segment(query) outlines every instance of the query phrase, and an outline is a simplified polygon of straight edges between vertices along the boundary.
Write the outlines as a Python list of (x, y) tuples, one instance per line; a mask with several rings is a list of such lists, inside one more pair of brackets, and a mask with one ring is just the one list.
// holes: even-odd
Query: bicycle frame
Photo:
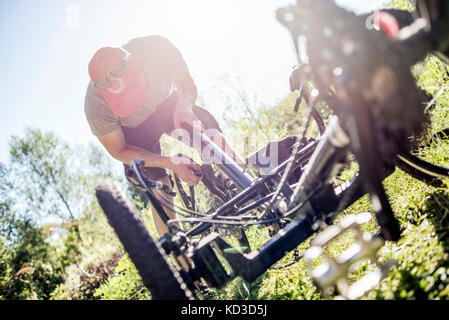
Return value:
[(250, 187), (252, 183), (250, 176), (248, 174), (244, 173), (240, 166), (227, 154), (213, 142), (211, 140), (207, 135), (195, 129), (186, 123), (182, 123), (182, 127), (190, 134), (190, 141), (197, 150), (203, 161), (207, 164), (215, 163), (227, 176), (233, 180), (240, 189), (244, 189)]
[[(278, 175), (284, 170), (287, 164), (288, 159), (276, 167), (270, 174), (266, 175), (259, 180), (253, 183), (247, 174), (244, 173), (242, 168), (203, 133), (195, 130), (191, 127), (184, 125), (192, 133), (193, 141), (201, 141), (198, 152), (203, 155), (208, 155), (205, 162), (213, 163), (232, 179), (242, 191), (232, 199), (221, 206), (214, 214), (210, 216), (212, 218), (218, 215), (240, 215), (254, 208), (254, 204), (242, 210), (235, 212), (235, 207), (240, 205), (250, 200), (257, 200), (261, 203), (266, 202), (268, 194), (265, 184), (269, 181), (277, 182), (280, 178)], [(130, 166), (136, 177), (143, 187), (147, 186), (146, 191), (150, 201), (163, 221), (168, 222), (168, 217), (154, 194), (150, 189), (156, 187), (156, 182), (147, 179), (143, 173), (144, 162), (140, 159), (135, 159), (131, 162)], [(306, 146), (301, 150), (301, 155), (297, 160), (297, 166), (307, 161), (314, 149), (318, 141), (314, 141)], [(187, 235), (196, 235), (204, 231), (211, 224), (207, 224), (207, 227), (202, 225), (187, 232)], [(289, 186), (284, 186), (282, 192), (286, 197), (290, 197), (294, 193)], [(208, 153), (202, 153), (205, 149)]]

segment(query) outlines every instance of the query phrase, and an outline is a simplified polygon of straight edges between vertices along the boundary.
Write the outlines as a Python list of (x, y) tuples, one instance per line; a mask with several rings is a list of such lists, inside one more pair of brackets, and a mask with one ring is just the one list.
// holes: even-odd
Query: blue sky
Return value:
[[(220, 84), (220, 79), (231, 74), (243, 84), (250, 95), (256, 95), (266, 104), (274, 103), (288, 95), (288, 74), (295, 62), (294, 52), (287, 30), (277, 22), (274, 15), (277, 7), (294, 2), (286, 0), (146, 0), (98, 0), (94, 1), (82, 0), (38, 0), (16, 0), (12, 1), (0, 0), (0, 69), (4, 75), (0, 79), (0, 120), (0, 161), (7, 162), (8, 156), (7, 144), (11, 135), (22, 135), (26, 126), (52, 131), (67, 141), (83, 144), (90, 142), (99, 143), (92, 135), (85, 119), (83, 110), (85, 89), (88, 82), (87, 64), (95, 50), (104, 45), (120, 45), (137, 36), (160, 34), (166, 36), (181, 50), (206, 104), (220, 117), (224, 108), (214, 88)], [(340, 0), (362, 9), (382, 3), (378, 0), (369, 1)]]

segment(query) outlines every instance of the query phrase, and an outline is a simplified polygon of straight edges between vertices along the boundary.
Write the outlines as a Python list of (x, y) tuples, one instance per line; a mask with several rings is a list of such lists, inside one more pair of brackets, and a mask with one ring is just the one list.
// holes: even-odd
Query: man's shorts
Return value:
[[(145, 120), (142, 124), (134, 128), (122, 127), (127, 144), (143, 148), (156, 154), (161, 155), (160, 137), (164, 134), (170, 134), (175, 128), (173, 120), (174, 109), (177, 103), (177, 96), (174, 95), (170, 97), (157, 107), (156, 111)], [(215, 129), (222, 132), (217, 121), (207, 110), (195, 105), (192, 110), (202, 123), (206, 130), (209, 129)], [(156, 180), (170, 175), (166, 169), (157, 167), (145, 167), (144, 172), (148, 179)], [(125, 176), (129, 166), (124, 163)], [(127, 175), (128, 180), (135, 185), (137, 182), (130, 180)]]

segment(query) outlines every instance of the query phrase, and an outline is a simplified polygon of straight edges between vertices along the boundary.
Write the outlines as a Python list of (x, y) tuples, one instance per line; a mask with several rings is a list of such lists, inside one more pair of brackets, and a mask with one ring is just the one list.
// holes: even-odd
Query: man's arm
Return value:
[(190, 185), (195, 185), (199, 182), (200, 178), (193, 174), (192, 170), (197, 171), (201, 169), (198, 165), (183, 159), (174, 159), (170, 157), (159, 155), (139, 147), (127, 144), (122, 130), (119, 126), (117, 129), (105, 135), (97, 137), (111, 156), (120, 161), (129, 165), (134, 158), (140, 158), (144, 160), (147, 167), (155, 167), (166, 168), (175, 172), (183, 180)]
[(182, 96), (190, 106), (191, 107), (195, 104), (198, 94), (197, 88), (192, 77), (191, 77), (190, 73), (187, 72), (182, 74), (175, 79), (175, 85), (176, 89), (180, 96)]
[(119, 127), (113, 131), (105, 135), (101, 136), (96, 136), (103, 145), (111, 156), (120, 161), (129, 165), (134, 158), (142, 158), (145, 162), (146, 166), (158, 167), (171, 169), (171, 162), (169, 157), (159, 155), (151, 152), (142, 148), (126, 144), (125, 138), (122, 129)]
[(181, 128), (181, 123), (185, 122), (193, 126), (194, 126), (194, 121), (201, 125), (201, 129), (204, 130), (204, 127), (193, 111), (192, 108), (195, 104), (198, 94), (197, 88), (192, 78), (187, 71), (176, 78), (174, 82), (176, 90), (178, 94), (178, 101), (174, 112), (173, 119), (176, 128)]

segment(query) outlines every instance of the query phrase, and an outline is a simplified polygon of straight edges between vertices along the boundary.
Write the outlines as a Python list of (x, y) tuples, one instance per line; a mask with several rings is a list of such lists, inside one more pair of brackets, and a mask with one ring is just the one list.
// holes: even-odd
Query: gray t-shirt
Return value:
[(89, 82), (85, 98), (85, 114), (90, 127), (93, 134), (97, 136), (108, 134), (114, 130), (119, 126), (129, 127), (133, 128), (144, 122), (149, 116), (153, 114), (157, 106), (165, 100), (173, 93), (174, 81), (177, 76), (188, 73), (188, 68), (179, 50), (168, 40), (161, 36), (148, 36), (131, 40), (126, 44), (122, 48), (129, 52), (137, 59), (144, 70), (148, 85), (149, 93), (147, 100), (141, 108), (127, 117), (122, 118), (118, 116), (111, 110), (102, 96), (95, 88), (92, 81)]

